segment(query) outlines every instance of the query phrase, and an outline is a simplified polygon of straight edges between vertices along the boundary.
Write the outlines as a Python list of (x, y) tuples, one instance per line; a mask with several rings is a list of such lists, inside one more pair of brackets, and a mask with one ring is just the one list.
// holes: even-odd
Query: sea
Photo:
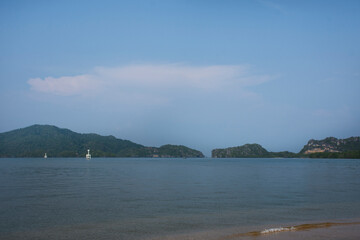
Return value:
[(82, 158), (1, 158), (0, 163), (0, 239), (78, 239), (171, 240), (190, 239), (195, 240), (254, 239), (360, 239), (360, 159), (263, 159), (163, 158), (93, 158), (89, 160)]

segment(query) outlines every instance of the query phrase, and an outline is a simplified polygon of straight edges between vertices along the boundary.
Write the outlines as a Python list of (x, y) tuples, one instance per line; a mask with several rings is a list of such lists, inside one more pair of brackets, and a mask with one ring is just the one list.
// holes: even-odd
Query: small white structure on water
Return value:
[(47, 158), (47, 153), (45, 153), (44, 156), (44, 158)]
[(86, 159), (89, 160), (91, 159), (90, 149), (86, 150), (89, 152), (86, 154)]

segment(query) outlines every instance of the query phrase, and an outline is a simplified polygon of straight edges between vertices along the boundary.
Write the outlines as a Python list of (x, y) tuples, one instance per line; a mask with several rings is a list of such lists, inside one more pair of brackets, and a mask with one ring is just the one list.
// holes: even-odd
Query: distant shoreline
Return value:
[[(156, 159), (160, 160), (161, 159), (174, 159), (193, 160), (210, 159), (217, 160), (236, 159), (240, 160), (241, 159), (270, 159), (268, 160), (277, 159), (286, 159), (303, 160), (314, 159), (318, 160), (322, 159), (333, 160), (360, 160), (360, 156), (359, 158), (327, 158), (305, 157), (294, 157), (290, 158), (280, 157), (240, 157), (224, 158), (202, 157), (203, 158), (197, 157), (191, 157), (187, 158), (177, 157), (92, 157), (92, 159), (150, 159), (148, 160)], [(40, 157), (0, 157), (0, 159), (53, 159), (87, 159), (84, 157), (50, 157), (46, 158)]]
[[(96, 134), (81, 134), (65, 129), (50, 125), (33, 125), (28, 127), (14, 130), (0, 134), (0, 158), (27, 157), (42, 157), (46, 154), (49, 158), (54, 157), (77, 157), (82, 158), (90, 149), (92, 157), (123, 158), (204, 158), (205, 156), (201, 151), (182, 145), (176, 145), (166, 144), (159, 147), (150, 147), (146, 146), (126, 140), (116, 138), (113, 136), (103, 136)], [(333, 137), (329, 137), (322, 140), (309, 140), (299, 153), (295, 153), (287, 151), (277, 152), (272, 152), (267, 150), (258, 144), (246, 144), (241, 146), (215, 149), (211, 151), (211, 158), (323, 158), (346, 159), (356, 159), (360, 158), (360, 137), (352, 137), (345, 139), (338, 139)]]

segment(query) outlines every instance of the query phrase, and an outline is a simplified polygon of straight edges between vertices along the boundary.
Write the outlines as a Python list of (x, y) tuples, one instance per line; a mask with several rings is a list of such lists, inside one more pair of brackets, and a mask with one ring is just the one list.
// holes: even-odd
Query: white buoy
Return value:
[(91, 159), (90, 149), (86, 150), (89, 152), (86, 154), (86, 159), (89, 160)]

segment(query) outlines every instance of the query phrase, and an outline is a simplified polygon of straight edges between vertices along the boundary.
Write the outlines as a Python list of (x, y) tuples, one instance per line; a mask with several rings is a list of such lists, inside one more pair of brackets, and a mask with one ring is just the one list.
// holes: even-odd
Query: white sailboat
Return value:
[(86, 154), (86, 159), (89, 160), (91, 159), (90, 149), (86, 150), (89, 152)]
[(47, 157), (47, 153), (45, 153), (44, 156), (45, 160)]

